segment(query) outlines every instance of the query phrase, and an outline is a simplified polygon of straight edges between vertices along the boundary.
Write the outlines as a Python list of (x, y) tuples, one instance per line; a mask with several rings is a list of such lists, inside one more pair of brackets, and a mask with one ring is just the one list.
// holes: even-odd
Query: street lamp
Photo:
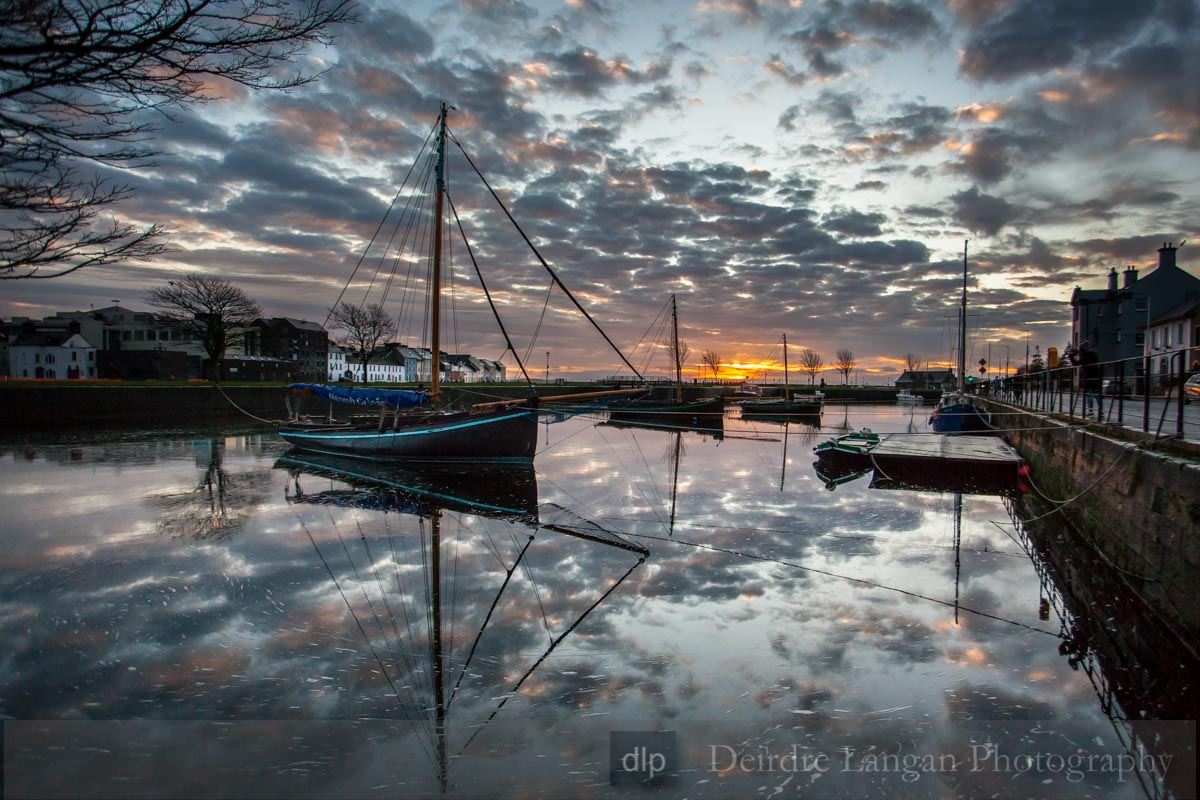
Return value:
[(546, 350), (546, 360), (545, 383), (548, 384), (549, 382), (550, 356), (550, 350)]

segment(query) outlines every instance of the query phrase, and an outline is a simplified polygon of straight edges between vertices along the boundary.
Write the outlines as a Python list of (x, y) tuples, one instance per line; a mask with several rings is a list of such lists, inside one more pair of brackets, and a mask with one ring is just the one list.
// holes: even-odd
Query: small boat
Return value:
[(682, 347), (679, 340), (676, 296), (672, 293), (670, 300), (672, 331), (670, 345), (673, 355), (675, 382), (673, 397), (669, 400), (649, 398), (631, 400), (612, 405), (609, 414), (610, 420), (628, 422), (639, 421), (656, 423), (667, 426), (698, 426), (702, 424), (719, 424), (724, 414), (724, 399), (720, 396), (687, 401), (683, 397), (682, 370)]
[(811, 400), (801, 400), (792, 394), (788, 382), (788, 367), (786, 333), (782, 337), (784, 372), (783, 397), (775, 399), (762, 399), (745, 401), (741, 405), (743, 418), (762, 416), (817, 416), (821, 415), (823, 393)]
[(923, 398), (919, 395), (913, 393), (906, 388), (897, 392), (896, 397), (897, 404), (902, 405), (923, 405)]
[(848, 457), (852, 459), (869, 459), (872, 450), (880, 444), (882, 438), (865, 427), (860, 431), (841, 435), (833, 438), (816, 446), (813, 451), (818, 457), (841, 456)]
[(967, 242), (964, 242), (962, 295), (959, 316), (959, 342), (957, 363), (958, 371), (956, 391), (945, 393), (930, 417), (930, 426), (935, 432), (949, 434), (991, 433), (993, 429), (989, 412), (981, 406), (976, 398), (965, 391), (967, 304)]
[(728, 399), (735, 402), (750, 399), (757, 399), (762, 397), (762, 392), (761, 387), (752, 384), (744, 383), (727, 395)]
[[(279, 428), (279, 436), (294, 447), (305, 451), (374, 459), (400, 459), (426, 461), (461, 460), (532, 460), (537, 444), (537, 410), (541, 402), (570, 401), (644, 393), (644, 389), (608, 391), (562, 397), (537, 397), (483, 403), (459, 410), (447, 408), (441, 390), (441, 312), (444, 206), (449, 202), (446, 181), (447, 105), (442, 103), (437, 122), (429, 187), (433, 209), (421, 208), (419, 203), (393, 204), (388, 214), (402, 205), (406, 217), (396, 228), (403, 231), (421, 219), (431, 223), (432, 258), (429, 273), (428, 337), (431, 356), (428, 392), (297, 384), (289, 387), (295, 397), (317, 396), (330, 402), (330, 413), (314, 421), (289, 401), (290, 420)], [(405, 235), (391, 240), (381, 237), (389, 251), (379, 258), (379, 263), (417, 262), (426, 257), (416, 246), (427, 239)], [(521, 230), (521, 234), (540, 263), (635, 375), (641, 376), (567, 288)], [(345, 422), (333, 421), (332, 402), (378, 408), (377, 419), (362, 417)], [(482, 287), (506, 341), (532, 391), (534, 386), (500, 319), (486, 286)], [(468, 156), (466, 160), (515, 226), (515, 220)], [(474, 252), (468, 243), (465, 249), (475, 264)], [(391, 250), (392, 245), (411, 249), (400, 253)], [(367, 251), (378, 241), (373, 237)]]

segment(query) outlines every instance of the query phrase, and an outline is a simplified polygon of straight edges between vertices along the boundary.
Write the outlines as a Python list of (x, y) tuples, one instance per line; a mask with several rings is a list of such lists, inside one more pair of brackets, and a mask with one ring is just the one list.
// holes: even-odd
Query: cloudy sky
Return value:
[[(93, 269), (55, 280), (8, 282), (0, 299), (0, 316), (44, 314), (112, 303), (141, 309), (146, 288), (182, 271), (210, 271), (244, 288), (269, 314), (324, 320), (429, 131), (441, 100), (453, 105), (449, 124), (546, 257), (616, 342), (631, 350), (674, 292), (695, 373), (703, 350), (716, 351), (731, 371), (779, 358), (780, 335), (831, 360), (839, 347), (853, 350), (863, 378), (894, 376), (909, 351), (931, 362), (949, 360), (964, 240), (970, 238), (972, 358), (1024, 360), (1025, 343), (1061, 346), (1069, 334), (1069, 293), (1076, 284), (1098, 288), (1110, 267), (1151, 267), (1161, 242), (1195, 238), (1200, 200), (1200, 58), (1195, 47), (1199, 8), (1188, 0), (893, 0), (457, 0), (433, 2), (361, 2), (358, 22), (339, 31), (333, 48), (313, 54), (313, 65), (327, 70), (317, 84), (287, 95), (252, 95), (217, 85), (221, 99), (162, 123), (160, 165), (126, 177), (139, 191), (120, 211), (134, 222), (170, 225), (175, 252), (158, 262)], [(549, 349), (554, 374), (627, 372), (556, 291), (546, 303), (548, 280), (516, 236), (467, 185), (467, 167), (450, 165), (452, 193), (518, 347), (541, 372)], [(449, 349), (498, 358), (505, 345), (485, 319), (462, 246), (455, 251), (459, 317)], [(361, 298), (371, 277), (364, 269), (346, 297)], [(1190, 245), (1180, 253), (1180, 265), (1196, 273)]]

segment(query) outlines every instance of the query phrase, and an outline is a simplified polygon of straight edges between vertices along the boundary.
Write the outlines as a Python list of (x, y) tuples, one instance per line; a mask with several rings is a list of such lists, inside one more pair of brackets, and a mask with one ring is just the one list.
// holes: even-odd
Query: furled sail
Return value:
[(429, 395), (423, 391), (367, 388), (303, 383), (289, 385), (288, 389), (294, 393), (304, 395), (312, 395), (335, 402), (363, 406), (377, 407), (382, 405), (391, 408), (405, 408), (429, 404)]

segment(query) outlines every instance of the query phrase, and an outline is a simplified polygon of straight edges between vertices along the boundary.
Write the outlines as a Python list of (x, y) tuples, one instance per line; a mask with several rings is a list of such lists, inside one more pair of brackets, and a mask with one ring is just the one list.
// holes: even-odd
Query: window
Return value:
[(41, 362), (41, 354), (39, 353), (34, 353), (35, 357), (34, 362), (36, 364), (40, 364)]
[(1151, 336), (1151, 346), (1156, 349), (1159, 345), (1159, 330), (1153, 330)]
[(1171, 332), (1169, 327), (1165, 327), (1163, 330), (1163, 347), (1170, 347), (1171, 343)]
[(77, 357), (77, 352), (73, 350), (71, 353), (71, 361), (74, 362), (78, 360)]
[(1145, 339), (1145, 331), (1138, 331), (1135, 335), (1135, 344), (1140, 346), (1144, 345)]
[(1115, 336), (1115, 340), (1117, 344), (1120, 344), (1122, 340), (1122, 332), (1119, 330), (1117, 330)]
[(1148, 298), (1144, 295), (1135, 295), (1135, 311), (1140, 312), (1144, 312), (1148, 310)]
[(1182, 345), (1184, 342), (1184, 323), (1181, 322), (1177, 324), (1175, 340), (1178, 344)]
[(145, 330), (135, 330), (134, 333), (134, 341), (145, 341)]
[(122, 330), (121, 333), (121, 339), (124, 341), (132, 341), (132, 332), (129, 330)]

